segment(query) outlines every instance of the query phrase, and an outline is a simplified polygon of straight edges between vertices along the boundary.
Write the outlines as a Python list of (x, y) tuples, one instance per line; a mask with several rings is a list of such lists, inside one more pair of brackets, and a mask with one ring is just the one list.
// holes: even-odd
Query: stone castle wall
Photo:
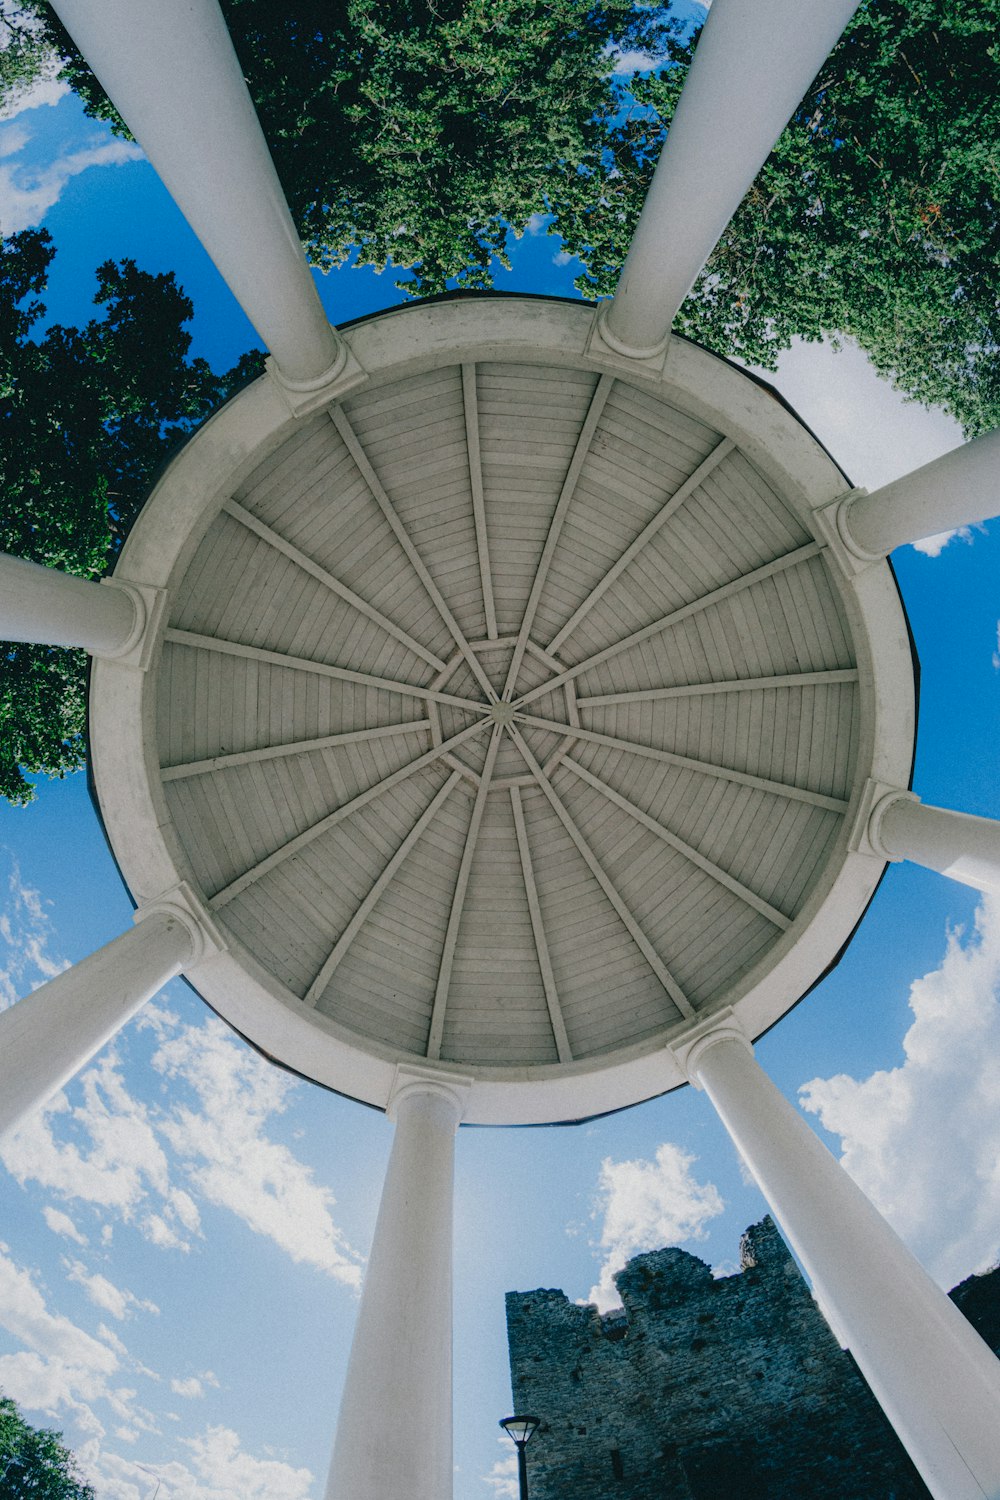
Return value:
[[(514, 1409), (539, 1415), (543, 1424), (527, 1448), (530, 1500), (793, 1500), (926, 1500), (928, 1493), (851, 1359), (838, 1345), (770, 1218), (743, 1236), (740, 1273), (716, 1280), (705, 1262), (677, 1248), (637, 1256), (616, 1278), (624, 1309), (604, 1316), (551, 1290), (507, 1294), (507, 1313)], [(1000, 1271), (966, 1281), (952, 1295), (995, 1350), (1000, 1342)]]

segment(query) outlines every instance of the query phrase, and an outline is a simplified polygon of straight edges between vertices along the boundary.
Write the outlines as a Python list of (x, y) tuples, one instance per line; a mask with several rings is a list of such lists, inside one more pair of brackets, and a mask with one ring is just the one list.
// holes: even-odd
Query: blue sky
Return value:
[[(172, 1500), (320, 1500), (356, 1306), (392, 1130), (379, 1114), (287, 1077), (252, 1054), (179, 982), (171, 985), (57, 1100), (0, 1149), (0, 1383), (37, 1423), (62, 1427), (104, 1500)], [(1000, 1254), (997, 1083), (1000, 1048), (1000, 908), (933, 874), (903, 865), (891, 869), (840, 967), (759, 1045), (758, 1056), (787, 1095), (809, 1107), (811, 1120), (937, 1278), (949, 1285)], [(705, 1098), (689, 1090), (573, 1130), (462, 1130), (458, 1145), (456, 1261), (456, 1500), (514, 1496), (513, 1471), (495, 1424), (509, 1409), (503, 1292), (552, 1285), (585, 1299), (629, 1253), (679, 1242), (723, 1270), (734, 1270), (740, 1231), (765, 1211)], [(79, 322), (89, 316), (98, 262), (131, 255), (148, 271), (173, 269), (196, 306), (195, 349), (221, 368), (254, 342), (251, 330), (143, 159), (49, 87), (50, 101), (0, 124), (0, 220), (5, 231), (44, 222), (58, 247), (47, 300), (52, 319)], [(921, 708), (915, 788), (926, 800), (1000, 817), (995, 758), (1000, 718), (1000, 522), (894, 558), (922, 664)], [(132, 915), (80, 777), (42, 784), (30, 809), (0, 808), (0, 1007), (124, 930)], [(858, 483), (873, 487), (954, 445), (961, 436), (945, 416), (902, 404), (857, 354), (804, 346), (786, 356), (776, 383)], [(571, 295), (573, 270), (539, 221), (516, 247), (500, 287)], [(341, 321), (401, 300), (391, 277), (348, 268), (317, 282), (331, 319)]]

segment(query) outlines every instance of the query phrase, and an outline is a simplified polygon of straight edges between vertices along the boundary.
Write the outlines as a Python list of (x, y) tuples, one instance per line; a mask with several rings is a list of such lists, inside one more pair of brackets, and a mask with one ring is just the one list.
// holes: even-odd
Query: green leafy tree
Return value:
[[(520, 232), (534, 212), (545, 210), (547, 181), (554, 167), (571, 176), (598, 161), (608, 121), (620, 106), (613, 78), (614, 48), (660, 51), (668, 31), (667, 9), (623, 0), (288, 0), (223, 0), (223, 9), (310, 262), (327, 270), (355, 254), (361, 264), (412, 268), (413, 279), (401, 284), (415, 294), (441, 292), (449, 285), (489, 287), (491, 257), (505, 263), (504, 245), (508, 227)], [(46, 23), (48, 40), (65, 60), (65, 73), (92, 112), (122, 126), (106, 97), (48, 8), (33, 0)]]
[[(53, 252), (47, 233), (29, 230), (3, 241), (0, 247), (0, 485), (5, 499), (0, 519), (0, 550), (92, 579), (103, 575), (142, 501), (150, 476), (170, 448), (216, 405), (253, 364), (253, 357), (220, 379), (202, 359), (189, 359), (190, 337), (183, 326), (193, 309), (171, 275), (150, 275), (128, 260), (98, 267), (95, 302), (103, 313), (81, 328), (53, 325), (38, 337), (37, 326), (46, 311), (40, 300)], [(82, 765), (85, 703), (85, 660), (83, 652), (11, 643), (0, 645), (0, 796), (24, 804), (34, 795), (25, 773), (63, 774)]]
[(54, 73), (59, 63), (58, 56), (47, 42), (44, 25), (33, 13), (11, 0), (0, 0), (0, 105), (12, 111), (17, 109), (18, 98), (41, 79)]
[(0, 1500), (70, 1500), (96, 1500), (94, 1489), (80, 1477), (74, 1454), (63, 1444), (61, 1433), (36, 1429), (26, 1422), (13, 1400), (0, 1394)]
[[(677, 327), (706, 346), (770, 367), (795, 335), (814, 340), (826, 335), (852, 337), (907, 396), (947, 407), (971, 434), (1000, 424), (1000, 4), (994, 0), (968, 6), (953, 0), (866, 0), (809, 90), (706, 266), (678, 319)], [(588, 267), (578, 286), (589, 295), (611, 294), (697, 39), (670, 43), (670, 65), (633, 86), (639, 108), (612, 129), (600, 167), (587, 177), (564, 175), (552, 194), (557, 230)]]

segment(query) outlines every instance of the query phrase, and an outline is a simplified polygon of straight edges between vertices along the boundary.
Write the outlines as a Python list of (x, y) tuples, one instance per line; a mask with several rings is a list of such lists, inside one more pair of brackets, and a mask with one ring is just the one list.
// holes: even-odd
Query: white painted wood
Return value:
[(846, 1337), (853, 1357), (936, 1500), (979, 1500), (1000, 1492), (1000, 1364), (979, 1334), (907, 1250), (875, 1208), (757, 1064), (745, 1039), (733, 1030), (720, 1029), (695, 1043), (686, 1062), (691, 1078), (706, 1091), (839, 1331)]
[(159, 0), (154, 6), (126, 0), (58, 0), (55, 10), (235, 296), (289, 382), (320, 382), (343, 362), (345, 351), (323, 312), (217, 0)]
[(518, 731), (512, 728), (512, 736), (544, 795), (613, 907), (668, 996), (682, 1014), (689, 1017), (694, 1016), (694, 1009), (662, 960), (653, 948), (618, 892), (611, 882)]
[(797, 688), (809, 685), (824, 685), (838, 683), (852, 683), (858, 680), (857, 668), (849, 668), (761, 677), (685, 684), (614, 694), (582, 696), (577, 699), (578, 709), (591, 709), (598, 706), (656, 701), (672, 698), (749, 691), (762, 691), (773, 688)]
[[(858, 0), (759, 0), (751, 9), (737, 0), (715, 0), (704, 25), (614, 296), (604, 320), (603, 335), (613, 350), (640, 358), (661, 353), (678, 309), (785, 125), (857, 7)], [(774, 39), (780, 38), (780, 62)]]
[(618, 739), (582, 728), (575, 728), (552, 721), (521, 714), (518, 721), (566, 735), (572, 739), (578, 739), (626, 751), (638, 756), (688, 768), (704, 774), (752, 787), (794, 800), (802, 801), (840, 813), (846, 812), (847, 802), (795, 785), (781, 783), (733, 770), (711, 762), (699, 760), (655, 747)]
[(733, 451), (734, 445), (730, 439), (724, 439), (681, 484), (587, 595), (567, 622), (548, 644), (547, 650), (556, 654), (562, 644), (575, 630), (585, 616), (639, 555), (651, 539), (707, 477), (717, 465)]
[(614, 378), (605, 374), (599, 379), (563, 482), (531, 587), (504, 687), (502, 697), (507, 700), (511, 698), (534, 622), (541, 595), (568, 510), (572, 502), (578, 480), (593, 441), (595, 433), (614, 384)]
[(403, 527), (381, 482), (367, 454), (358, 439), (342, 407), (338, 405), (332, 409), (330, 415), (340, 435), (411, 565), (488, 698), (495, 697), (495, 693), (453, 614), (425, 565), (416, 547)]
[(876, 851), (893, 860), (906, 859), (937, 871), (977, 890), (1000, 894), (1000, 822), (923, 803), (906, 793), (888, 794), (874, 807), (868, 836)]
[(469, 461), (470, 485), (485, 617), (488, 637), (494, 640), (498, 634), (494, 600), (483, 487), (477, 391), (476, 365), (465, 363), (462, 367), (463, 394)]
[(790, 919), (774, 906), (756, 894), (753, 890), (731, 876), (720, 866), (708, 859), (692, 846), (666, 828), (568, 755), (562, 763), (575, 774), (659, 838), (670, 845), (705, 872), (760, 913), (781, 930), (790, 926)]
[(441, 960), (430, 1023), (426, 1056), (432, 1059), (440, 1057), (448, 995), (459, 932), (471, 869), (495, 766), (503, 735), (502, 727), (495, 724), (473, 807), (456, 883)]
[(488, 720), (469, 727), (447, 741), (444, 747), (434, 747), (358, 795), (276, 849), (271, 854), (211, 898), (209, 905), (213, 910), (225, 906), (247, 887), (311, 842), (336, 826), (375, 798), (382, 795), (403, 780), (440, 758), (442, 751), (456, 746), (488, 727)]
[(309, 672), (409, 697), (415, 697), (477, 711), (483, 706), (471, 700), (456, 697), (404, 682), (346, 670), (327, 663), (308, 660), (291, 655), (169, 627), (165, 634), (166, 641), (198, 648), (202, 650), (247, 658), (305, 672)]
[(569, 1062), (574, 1059), (563, 1016), (546, 936), (532, 863), (530, 846), (524, 816), (520, 790), (517, 786), (511, 786), (510, 796), (525, 889), (540, 972), (542, 976), (549, 1016), (558, 1056), (560, 1062)]
[(302, 754), (315, 750), (330, 749), (343, 745), (360, 743), (374, 739), (389, 738), (402, 734), (429, 733), (430, 722), (427, 718), (414, 721), (340, 733), (301, 741), (263, 747), (258, 749), (214, 756), (203, 760), (164, 766), (160, 772), (164, 782), (210, 773), (231, 767)]

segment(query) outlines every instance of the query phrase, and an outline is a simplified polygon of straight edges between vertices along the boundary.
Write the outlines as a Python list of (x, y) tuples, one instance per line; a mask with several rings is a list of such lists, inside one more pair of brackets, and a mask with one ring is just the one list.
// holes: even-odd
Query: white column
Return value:
[(868, 827), (868, 838), (876, 853), (890, 861), (909, 860), (939, 872), (976, 889), (1000, 893), (1000, 821), (921, 803), (911, 792), (888, 792), (874, 807)]
[(838, 522), (844, 541), (861, 557), (883, 557), (898, 546), (1000, 515), (1000, 428), (973, 440), (872, 493), (853, 496), (843, 502)]
[(83, 648), (92, 654), (112, 658), (126, 654), (137, 641), (143, 627), (145, 613), (139, 592), (111, 582), (104, 584), (81, 579), (57, 570), (0, 553), (0, 640)]
[(166, 900), (139, 914), (135, 926), (79, 963), (31, 993), (0, 1014), (0, 1134), (15, 1128), (23, 1117), (39, 1107), (71, 1079), (166, 982), (202, 955), (203, 943), (191, 916), (180, 906)]
[(662, 351), (680, 305), (802, 97), (856, 9), (856, 0), (713, 0), (610, 307), (602, 314), (601, 335), (619, 353), (648, 358)]
[(346, 1378), (326, 1495), (328, 1500), (448, 1500), (453, 1491), (452, 1393), (452, 1264), (454, 1141), (470, 1080), (439, 1079), (418, 1069), (400, 1068), (389, 1110), (396, 1127)]
[(936, 1500), (997, 1500), (1000, 1495), (1000, 1362), (946, 1295), (934, 1283), (856, 1185), (757, 1064), (747, 1039), (735, 1029), (720, 1028), (695, 1042), (685, 1059), (689, 1077), (706, 1091), (811, 1279), (821, 1292), (864, 1375)]
[(281, 374), (292, 386), (318, 384), (342, 362), (344, 348), (324, 314), (217, 0), (56, 0), (53, 7), (277, 363)]

